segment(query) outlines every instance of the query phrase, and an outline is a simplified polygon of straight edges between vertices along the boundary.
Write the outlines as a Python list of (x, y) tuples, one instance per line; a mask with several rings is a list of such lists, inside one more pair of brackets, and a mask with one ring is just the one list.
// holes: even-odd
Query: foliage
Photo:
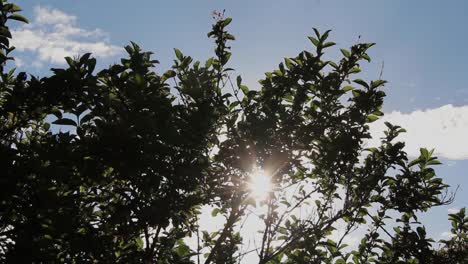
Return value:
[(440, 240), (443, 245), (442, 249), (435, 253), (435, 258), (438, 263), (466, 263), (468, 260), (468, 216), (466, 216), (466, 209), (462, 208), (458, 213), (449, 214), (449, 219), (451, 222), (452, 227), (451, 230), (451, 238), (447, 240)]
[[(129, 54), (119, 63), (95, 73), (96, 59), (87, 54), (77, 58), (66, 58), (67, 68), (52, 69), (51, 77), (37, 77), (5, 69), (9, 59), (11, 34), (7, 25), (8, 20), (28, 21), (17, 13), (21, 8), (2, 0), (0, 4), (0, 60), (1, 65), (0, 104), (0, 201), (0, 260), (9, 263), (49, 262), (150, 263), (237, 263), (247, 254), (241, 230), (245, 219), (261, 208), (265, 213), (258, 216), (262, 225), (255, 250), (260, 263), (439, 263), (462, 263), (467, 257), (467, 220), (464, 209), (451, 216), (453, 237), (436, 251), (422, 224), (418, 222), (417, 213), (452, 202), (441, 179), (436, 177), (433, 166), (439, 164), (432, 151), (421, 149), (421, 156), (410, 161), (403, 149), (405, 144), (395, 140), (404, 129), (386, 122), (387, 130), (378, 148), (364, 148), (364, 141), (370, 138), (369, 124), (382, 116), (385, 80), (367, 81), (352, 77), (359, 73), (361, 61), (371, 61), (367, 51), (374, 43), (358, 43), (348, 50), (342, 49), (343, 58), (337, 62), (323, 60), (324, 51), (336, 44), (328, 41), (329, 31), (309, 37), (316, 50), (304, 51), (294, 58), (287, 58), (261, 81), (259, 90), (251, 90), (243, 84), (240, 76), (233, 82), (230, 77), (233, 70), (226, 67), (231, 55), (229, 41), (235, 38), (225, 29), (232, 21), (218, 12), (210, 36), (215, 42), (215, 55), (203, 64), (175, 49), (176, 58), (171, 69), (159, 74), (152, 69), (159, 62), (133, 42), (124, 48)], [(263, 201), (255, 201), (248, 185), (253, 172), (260, 168), (271, 177), (274, 188)], [(222, 215), (227, 219), (222, 229), (211, 233), (199, 229), (202, 206), (213, 208), (213, 215)], [(368, 230), (358, 248), (350, 249), (343, 241), (355, 228), (368, 224)], [(346, 226), (340, 237), (333, 236), (339, 223)], [(193, 236), (197, 236), (197, 247), (193, 248), (186, 243)]]

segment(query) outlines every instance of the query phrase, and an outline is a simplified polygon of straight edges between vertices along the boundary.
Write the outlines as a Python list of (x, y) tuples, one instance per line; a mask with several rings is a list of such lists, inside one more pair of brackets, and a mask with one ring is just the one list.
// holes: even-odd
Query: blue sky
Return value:
[[(431, 234), (436, 238), (449, 229), (447, 215), (448, 209), (466, 206), (468, 199), (468, 181), (465, 173), (468, 169), (468, 142), (465, 138), (468, 133), (468, 38), (468, 1), (407, 1), (403, 0), (381, 1), (332, 1), (318, 0), (296, 1), (225, 1), (218, 0), (176, 1), (137, 1), (107, 0), (93, 1), (87, 0), (75, 1), (57, 0), (41, 1), (17, 0), (18, 4), (25, 9), (23, 13), (32, 23), (26, 27), (16, 24), (12, 27), (20, 37), (13, 43), (20, 48), (14, 53), (19, 59), (18, 68), (41, 75), (49, 75), (48, 68), (63, 65), (62, 55), (74, 55), (88, 51), (101, 51), (100, 65), (105, 66), (117, 61), (123, 53), (122, 47), (133, 40), (147, 50), (155, 52), (155, 56), (162, 64), (156, 69), (161, 72), (168, 68), (174, 57), (172, 48), (178, 48), (188, 55), (203, 60), (212, 55), (212, 43), (206, 36), (212, 22), (211, 11), (226, 9), (226, 14), (234, 19), (230, 29), (237, 39), (232, 45), (233, 55), (231, 65), (251, 88), (257, 87), (257, 80), (263, 77), (263, 73), (274, 69), (283, 58), (293, 56), (304, 49), (311, 49), (311, 44), (307, 38), (315, 27), (322, 31), (332, 28), (331, 39), (341, 48), (346, 48), (356, 42), (359, 36), (365, 41), (378, 43), (370, 53), (373, 62), (364, 66), (362, 78), (377, 79), (384, 61), (383, 78), (390, 82), (385, 88), (388, 96), (384, 108), (386, 119), (406, 127), (409, 133), (402, 138), (408, 142), (408, 153), (416, 156), (419, 146), (436, 147), (436, 152), (444, 163), (437, 171), (452, 188), (461, 185), (455, 201), (451, 206), (433, 209), (423, 218)], [(44, 48), (51, 44), (57, 52), (49, 55)], [(330, 58), (336, 59), (339, 53), (338, 48), (329, 52)], [(382, 123), (377, 123), (373, 128), (378, 135)]]

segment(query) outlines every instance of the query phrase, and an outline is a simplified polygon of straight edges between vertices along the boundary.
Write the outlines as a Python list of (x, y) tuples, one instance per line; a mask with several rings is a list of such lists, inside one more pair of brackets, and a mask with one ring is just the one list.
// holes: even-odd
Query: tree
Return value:
[(448, 240), (443, 240), (439, 241), (443, 244), (443, 247), (435, 253), (435, 260), (439, 263), (465, 263), (468, 259), (467, 255), (468, 249), (467, 237), (468, 227), (468, 218), (464, 207), (458, 213), (449, 214), (449, 219), (451, 222), (452, 227), (451, 232), (451, 238)]
[[(348, 50), (342, 49), (343, 58), (337, 63), (323, 60), (324, 51), (336, 44), (327, 40), (331, 31), (309, 37), (316, 51), (303, 51), (297, 57), (285, 59), (278, 69), (266, 75), (259, 90), (251, 90), (243, 84), (240, 75), (234, 82), (231, 77), (233, 70), (227, 67), (231, 54), (228, 42), (235, 38), (225, 30), (232, 20), (219, 13), (208, 37), (215, 39), (215, 55), (203, 64), (175, 49), (176, 58), (171, 69), (159, 74), (152, 69), (158, 62), (134, 43), (125, 47), (128, 56), (119, 63), (95, 73), (96, 60), (89, 53), (77, 58), (66, 58), (68, 68), (52, 70), (52, 76), (41, 78), (5, 69), (11, 50), (8, 40), (12, 37), (6, 23), (11, 20), (28, 21), (17, 13), (21, 8), (1, 0), (0, 38), (1, 52), (0, 119), (0, 166), (3, 172), (0, 179), (0, 260), (11, 263), (46, 262), (155, 263), (238, 263), (246, 253), (241, 228), (246, 218), (260, 209), (261, 233), (255, 249), (260, 263), (435, 263), (442, 260), (462, 263), (467, 257), (466, 218), (463, 211), (450, 216), (455, 236), (440, 250), (435, 250), (416, 214), (452, 201), (446, 186), (431, 167), (439, 163), (431, 150), (421, 149), (420, 157), (410, 161), (403, 149), (405, 144), (395, 140), (405, 129), (387, 122), (387, 130), (379, 148), (364, 148), (364, 141), (371, 137), (368, 124), (379, 118), (385, 94), (382, 90), (385, 80), (367, 81), (351, 77), (359, 72), (363, 60), (371, 61), (367, 51), (374, 43), (358, 43)], [(224, 225), (218, 232), (205, 232), (198, 227), (202, 205), (227, 218)], [(354, 249), (348, 249), (343, 241), (354, 228), (368, 224), (368, 230), (360, 245)], [(267, 175), (263, 184), (272, 186), (261, 200), (256, 196), (252, 181), (258, 174)], [(331, 237), (340, 222), (345, 227), (341, 237)], [(192, 235), (199, 240), (195, 248), (186, 242)]]

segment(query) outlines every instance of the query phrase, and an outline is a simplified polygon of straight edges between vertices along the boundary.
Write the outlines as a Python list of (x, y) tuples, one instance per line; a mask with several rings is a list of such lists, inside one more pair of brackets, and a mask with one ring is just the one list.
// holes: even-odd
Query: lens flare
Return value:
[(272, 186), (271, 179), (265, 172), (264, 170), (260, 169), (255, 169), (250, 175), (248, 186), (252, 196), (258, 201), (262, 201), (267, 200), (268, 196), (272, 190)]

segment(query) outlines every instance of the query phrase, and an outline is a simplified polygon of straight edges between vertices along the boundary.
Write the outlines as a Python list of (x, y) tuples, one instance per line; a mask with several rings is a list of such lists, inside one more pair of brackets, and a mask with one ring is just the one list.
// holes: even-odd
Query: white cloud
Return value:
[(451, 167), (456, 165), (458, 163), (456, 161), (450, 160), (447, 162), (446, 161), (447, 166)]
[(461, 106), (459, 107), (448, 104), (438, 108), (422, 110), (417, 110), (410, 113), (403, 113), (396, 111), (387, 114), (379, 120), (371, 124), (371, 132), (374, 138), (368, 142), (369, 146), (374, 146), (378, 145), (378, 139), (383, 136), (383, 132), (386, 128), (383, 122), (387, 121), (395, 125), (399, 125), (406, 129), (407, 133), (401, 134), (398, 139), (406, 143), (405, 149), (411, 157), (419, 156), (419, 148), (424, 147), (430, 149), (435, 148), (435, 153), (437, 156), (453, 160), (461, 160), (468, 159), (468, 140), (465, 139), (468, 134), (468, 106)]
[(14, 60), (16, 68), (17, 67), (22, 67), (24, 65), (24, 61), (23, 60), (19, 58), (15, 58)]
[(455, 235), (448, 231), (444, 231), (446, 232), (442, 232), (440, 235), (440, 239), (444, 239), (445, 240), (450, 239)]
[(459, 212), (460, 210), (460, 208), (455, 208), (457, 207), (453, 208), (449, 208), (448, 211), (449, 214), (454, 214)]
[(57, 9), (51, 9), (46, 7), (36, 6), (34, 11), (35, 13), (35, 20), (37, 23), (44, 24), (52, 24), (50, 25), (59, 24), (70, 24), (74, 23), (77, 19), (77, 17), (72, 15), (67, 14)]
[(35, 55), (35, 58), (31, 58), (32, 63), (38, 65), (42, 62), (50, 62), (60, 64), (65, 64), (64, 56), (75, 56), (89, 52), (98, 57), (109, 57), (115, 55), (120, 51), (119, 47), (111, 44), (103, 31), (99, 29), (90, 30), (81, 28), (77, 25), (77, 17), (63, 12), (63, 11), (46, 7), (36, 6), (34, 10), (34, 16), (31, 24), (24, 25), (17, 29), (12, 31), (13, 38), (12, 43), (19, 51), (28, 51)]

